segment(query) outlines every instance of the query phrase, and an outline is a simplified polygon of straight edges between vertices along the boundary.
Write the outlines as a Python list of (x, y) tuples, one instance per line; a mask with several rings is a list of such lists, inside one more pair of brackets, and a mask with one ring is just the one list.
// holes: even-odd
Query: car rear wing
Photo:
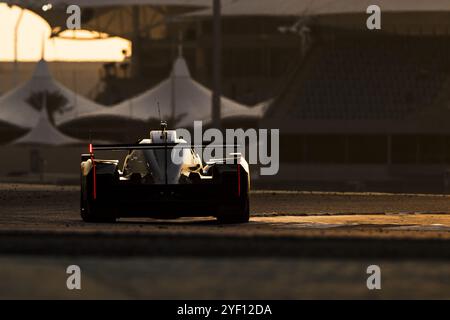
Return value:
[(97, 145), (91, 144), (89, 146), (89, 153), (93, 153), (96, 151), (119, 151), (142, 150), (146, 150), (177, 149), (189, 149), (194, 148), (192, 149), (220, 148), (225, 149), (227, 148), (232, 149), (236, 149), (242, 146), (238, 145), (217, 145), (213, 144), (205, 145), (195, 145), (184, 143), (153, 143), (151, 144), (95, 144)]

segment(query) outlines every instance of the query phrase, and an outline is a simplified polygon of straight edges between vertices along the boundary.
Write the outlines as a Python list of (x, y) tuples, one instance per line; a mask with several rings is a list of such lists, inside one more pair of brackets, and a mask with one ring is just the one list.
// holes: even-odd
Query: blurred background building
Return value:
[[(223, 122), (225, 127), (246, 127), (279, 128), (281, 135), (280, 173), (273, 177), (258, 177), (257, 184), (273, 187), (331, 190), (432, 191), (442, 192), (449, 184), (447, 170), (450, 160), (450, 112), (450, 1), (434, 0), (416, 2), (397, 0), (278, 0), (222, 0), (221, 36), (222, 56), (221, 94), (229, 100), (250, 110), (264, 106), (265, 115), (250, 120), (244, 116)], [(53, 77), (75, 92), (105, 107), (106, 113), (151, 89), (167, 79), (178, 56), (180, 45), (192, 79), (206, 88), (214, 88), (213, 74), (214, 22), (211, 1), (193, 0), (136, 0), (128, 1), (102, 0), (96, 1), (72, 0), (71, 4), (79, 4), (82, 9), (82, 29), (92, 31), (96, 38), (116, 36), (130, 41), (131, 47), (123, 50), (123, 62), (49, 62)], [(57, 125), (63, 133), (79, 139), (86, 139), (89, 131), (101, 139), (138, 139), (148, 131), (149, 121), (123, 120), (123, 133), (113, 121), (74, 117), (72, 123)], [(5, 1), (33, 11), (49, 23), (52, 37), (70, 37), (65, 29), (67, 14), (65, 1)], [(12, 76), (24, 80), (30, 77), (35, 66), (30, 63), (20, 63), (19, 67), (12, 62), (2, 62), (0, 66), (0, 87), (2, 94), (12, 88), (4, 85)], [(371, 31), (366, 28), (367, 6), (378, 4), (382, 10), (382, 29)], [(26, 133), (26, 129), (5, 123), (1, 132), (5, 143)]]

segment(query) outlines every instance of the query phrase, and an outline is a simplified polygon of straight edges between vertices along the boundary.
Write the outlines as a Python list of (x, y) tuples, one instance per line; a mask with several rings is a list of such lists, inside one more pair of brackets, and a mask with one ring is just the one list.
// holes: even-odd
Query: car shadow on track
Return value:
[(167, 227), (181, 227), (185, 226), (208, 227), (221, 227), (229, 225), (233, 225), (236, 226), (236, 224), (222, 224), (218, 222), (215, 218), (181, 218), (179, 219), (162, 220), (158, 219), (142, 219), (137, 220), (131, 219), (121, 219), (116, 222), (117, 225), (122, 226), (128, 225), (131, 226), (144, 226)]

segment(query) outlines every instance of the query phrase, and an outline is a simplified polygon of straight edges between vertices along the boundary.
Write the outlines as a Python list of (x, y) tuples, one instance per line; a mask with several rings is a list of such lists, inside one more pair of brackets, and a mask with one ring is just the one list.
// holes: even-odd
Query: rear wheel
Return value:
[(249, 197), (247, 193), (240, 202), (236, 208), (226, 208), (221, 209), (221, 214), (217, 216), (218, 222), (222, 224), (235, 224), (248, 223), (250, 218)]
[(108, 215), (108, 212), (97, 204), (96, 204), (89, 200), (81, 200), (81, 206), (80, 211), (81, 217), (84, 222), (91, 223), (114, 223), (117, 221), (115, 216)]

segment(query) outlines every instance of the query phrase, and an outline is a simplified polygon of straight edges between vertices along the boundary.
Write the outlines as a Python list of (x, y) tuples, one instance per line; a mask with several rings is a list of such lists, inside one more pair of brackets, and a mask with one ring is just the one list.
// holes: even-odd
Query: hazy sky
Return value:
[[(45, 36), (45, 58), (49, 61), (59, 60), (82, 61), (119, 61), (123, 60), (122, 49), (129, 49), (130, 45), (128, 41), (120, 38), (114, 38), (102, 40), (89, 40), (85, 41), (48, 38), (51, 31), (49, 25), (42, 18), (30, 11), (26, 11), (22, 20), (18, 35), (18, 58), (22, 61), (35, 61), (41, 59), (42, 48)], [(0, 61), (10, 61), (14, 60), (14, 30), (16, 22), (20, 12), (20, 9), (16, 7), (10, 8), (5, 4), (0, 4)], [(72, 31), (68, 31), (65, 36), (72, 35)]]

